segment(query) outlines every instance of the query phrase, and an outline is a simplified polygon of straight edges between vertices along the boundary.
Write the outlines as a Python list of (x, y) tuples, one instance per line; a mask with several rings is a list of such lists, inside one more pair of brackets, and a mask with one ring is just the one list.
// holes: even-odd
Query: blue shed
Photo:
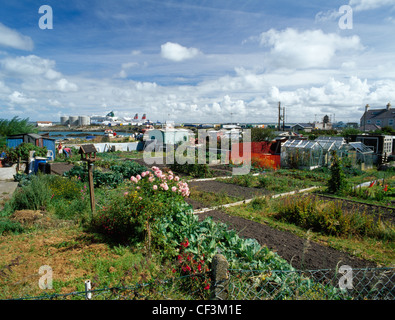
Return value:
[(56, 155), (56, 147), (55, 143), (56, 139), (50, 137), (45, 135), (41, 135), (32, 133), (30, 133), (26, 134), (12, 135), (7, 137), (7, 146), (10, 148), (15, 148), (24, 142), (27, 143), (31, 143), (37, 146), (42, 147), (46, 147), (48, 151), (48, 153), (47, 157), (52, 159), (53, 160), (55, 159)]

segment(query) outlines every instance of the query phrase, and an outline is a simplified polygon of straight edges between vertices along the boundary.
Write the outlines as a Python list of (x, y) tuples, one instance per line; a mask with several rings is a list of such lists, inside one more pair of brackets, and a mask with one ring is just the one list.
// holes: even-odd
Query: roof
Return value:
[(365, 145), (361, 142), (349, 142), (349, 146), (350, 146), (359, 152), (364, 153), (373, 153), (374, 151), (372, 149)]
[(24, 136), (28, 136), (34, 139), (40, 139), (53, 140), (57, 140), (54, 138), (50, 138), (49, 136), (45, 136), (33, 133), (27, 133), (23, 134), (11, 135), (7, 136), (7, 139), (14, 139), (23, 138)]
[(376, 119), (391, 118), (395, 119), (395, 109), (389, 108), (390, 109), (386, 108), (382, 109), (370, 109), (364, 113), (361, 119), (371, 120)]
[(314, 125), (310, 123), (298, 123), (292, 126), (293, 127), (298, 126), (298, 125), (304, 128), (314, 128)]

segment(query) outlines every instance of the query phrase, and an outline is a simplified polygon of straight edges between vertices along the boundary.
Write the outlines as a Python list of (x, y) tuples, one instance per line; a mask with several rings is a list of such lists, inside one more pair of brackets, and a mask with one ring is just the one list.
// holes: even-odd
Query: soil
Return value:
[(256, 196), (262, 196), (269, 193), (264, 190), (257, 188), (244, 187), (239, 185), (222, 182), (213, 180), (214, 181), (193, 181), (188, 183), (190, 189), (193, 191), (193, 189), (200, 190), (207, 192), (212, 192), (221, 194), (225, 194), (233, 197), (240, 198), (244, 200), (253, 198)]
[[(359, 268), (378, 267), (374, 262), (358, 258), (349, 254), (309, 240), (303, 239), (295, 235), (290, 232), (278, 230), (263, 224), (239, 217), (230, 215), (220, 210), (214, 210), (198, 214), (201, 220), (207, 217), (212, 217), (214, 221), (222, 222), (228, 225), (230, 229), (238, 231), (240, 236), (247, 238), (255, 238), (262, 246), (263, 244), (286, 260), (293, 266), (298, 269), (316, 270), (319, 269), (334, 269), (342, 265), (348, 265), (354, 268)], [(231, 195), (236, 195), (245, 199), (252, 199), (259, 189), (243, 187), (231, 184), (215, 181), (202, 181), (198, 182), (189, 182), (192, 192), (194, 187), (208, 192), (216, 192), (225, 193)], [(364, 212), (377, 214), (377, 208), (374, 206), (356, 204), (352, 202), (345, 201), (343, 205), (345, 207), (361, 210)], [(208, 207), (192, 199), (186, 199), (195, 210)], [(380, 213), (387, 217), (394, 219), (395, 210), (390, 209), (385, 211), (380, 207)]]

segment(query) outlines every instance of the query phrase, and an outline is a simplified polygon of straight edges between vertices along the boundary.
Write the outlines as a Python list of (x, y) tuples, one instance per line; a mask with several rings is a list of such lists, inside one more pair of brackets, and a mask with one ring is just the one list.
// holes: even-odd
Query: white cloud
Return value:
[(200, 54), (199, 50), (195, 48), (188, 48), (184, 47), (179, 44), (170, 42), (168, 42), (162, 45), (161, 46), (161, 56), (164, 58), (174, 61), (179, 62), (184, 60), (193, 58)]
[(63, 78), (56, 82), (56, 84), (55, 88), (59, 90), (59, 91), (66, 92), (73, 92), (78, 90), (78, 86), (75, 84), (68, 81), (67, 79)]
[(350, 0), (349, 4), (354, 10), (359, 11), (372, 10), (377, 9), (383, 7), (390, 6), (395, 7), (395, 1), (393, 0)]
[(46, 77), (47, 79), (52, 80), (60, 77), (60, 73), (52, 69), (55, 67), (55, 61), (41, 58), (35, 55), (30, 55), (28, 56), (23, 56), (11, 58), (6, 58), (1, 61), (1, 65), (6, 73), (19, 76), (33, 76), (42, 75)]
[(29, 36), (25, 36), (14, 30), (7, 27), (1, 23), (0, 24), (0, 46), (8, 47), (16, 49), (25, 50), (29, 51), (33, 50), (34, 45), (32, 40)]
[(9, 96), (9, 101), (14, 104), (20, 104), (22, 105), (36, 102), (38, 100), (34, 99), (28, 98), (22, 93), (17, 91), (15, 91), (10, 95)]
[(316, 68), (325, 68), (329, 66), (332, 60), (338, 52), (355, 50), (362, 49), (359, 36), (343, 37), (333, 33), (326, 34), (321, 30), (314, 30), (300, 31), (292, 28), (288, 28), (282, 31), (271, 29), (261, 34), (260, 39), (260, 44), (270, 48), (271, 58), (276, 67), (284, 67), (293, 69)]

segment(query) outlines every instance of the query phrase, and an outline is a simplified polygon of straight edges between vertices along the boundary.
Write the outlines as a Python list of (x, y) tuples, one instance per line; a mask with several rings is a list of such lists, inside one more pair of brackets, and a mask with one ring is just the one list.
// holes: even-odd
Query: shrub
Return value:
[(277, 209), (277, 218), (299, 226), (305, 229), (311, 229), (314, 231), (330, 235), (343, 236), (353, 235), (360, 236), (368, 236), (378, 238), (383, 238), (388, 237), (388, 231), (383, 229), (379, 221), (375, 221), (373, 217), (363, 213), (355, 212), (343, 212), (340, 201), (327, 202), (319, 201), (312, 197), (306, 196), (301, 197), (288, 197), (278, 202)]
[[(93, 178), (94, 186), (99, 188), (103, 186), (106, 186), (110, 188), (115, 188), (122, 183), (124, 179), (129, 179), (131, 176), (139, 174), (148, 169), (146, 167), (132, 161), (127, 161), (120, 164), (112, 165), (110, 167), (110, 171), (104, 172), (99, 168), (93, 171)], [(88, 182), (88, 171), (86, 167), (81, 165), (76, 165), (69, 171), (64, 173), (64, 176), (71, 177), (77, 177), (83, 182)]]
[[(124, 179), (121, 173), (115, 172), (109, 171), (111, 172), (104, 172), (99, 169), (95, 169), (97, 170), (93, 170), (93, 182), (95, 187), (99, 188), (103, 186), (106, 186), (110, 188), (115, 188), (122, 183)], [(70, 170), (64, 173), (64, 176), (69, 177), (76, 177), (83, 182), (88, 182), (88, 171), (85, 167), (80, 165), (76, 165)]]
[(183, 164), (178, 164), (176, 161), (175, 163), (170, 165), (170, 168), (174, 171), (178, 173), (183, 173), (195, 178), (205, 178), (212, 177), (212, 173), (207, 164), (200, 164), (196, 163), (190, 164), (187, 163)]
[(147, 170), (147, 167), (144, 166), (136, 162), (132, 161), (125, 161), (120, 164), (118, 164), (110, 166), (110, 170), (114, 172), (120, 173), (124, 179), (128, 179), (132, 176), (135, 176)]
[(332, 154), (332, 162), (330, 170), (331, 174), (329, 181), (328, 180), (327, 190), (329, 193), (338, 194), (343, 194), (346, 189), (347, 185), (347, 181), (346, 181), (344, 172), (343, 171), (342, 162), (335, 151), (333, 151)]
[(209, 267), (209, 263), (205, 259), (204, 254), (196, 255), (192, 253), (187, 250), (190, 244), (187, 238), (179, 244), (179, 254), (178, 254), (175, 268), (172, 269), (173, 273), (176, 273), (183, 277), (183, 284), (182, 288), (186, 288), (188, 293), (192, 291), (199, 299), (207, 299), (209, 295), (210, 284)]
[(7, 159), (11, 162), (15, 162), (20, 158), (26, 161), (29, 157), (30, 150), (31, 151), (35, 151), (35, 156), (38, 157), (46, 157), (47, 153), (47, 148), (45, 147), (38, 147), (31, 143), (22, 143), (15, 148), (7, 148), (6, 153)]
[(48, 182), (46, 177), (41, 175), (36, 175), (38, 176), (33, 176), (30, 183), (22, 187), (15, 192), (11, 200), (11, 205), (14, 210), (21, 210), (25, 209), (36, 210), (45, 210), (51, 198), (51, 190), (49, 189)]
[(10, 220), (7, 218), (0, 218), (0, 235), (2, 235), (8, 233), (17, 233), (15, 234), (21, 233), (24, 231), (23, 227), (19, 222)]
[(124, 241), (132, 237), (141, 240), (145, 238), (149, 247), (154, 231), (153, 227), (160, 217), (171, 215), (187, 206), (183, 198), (189, 196), (189, 189), (187, 184), (179, 180), (179, 176), (174, 176), (170, 170), (168, 174), (163, 173), (158, 167), (152, 167), (153, 172), (145, 171), (138, 175), (131, 177), (132, 183), (126, 192), (122, 196), (118, 196), (112, 199), (99, 209), (97, 216), (94, 220), (93, 223), (96, 230), (118, 240)]

